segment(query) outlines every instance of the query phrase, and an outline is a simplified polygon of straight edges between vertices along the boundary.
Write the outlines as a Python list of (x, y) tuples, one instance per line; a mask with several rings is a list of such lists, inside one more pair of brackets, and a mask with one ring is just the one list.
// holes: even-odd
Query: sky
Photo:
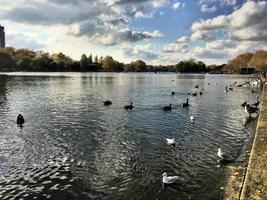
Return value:
[(148, 64), (161, 65), (175, 64), (182, 60), (194, 59), (203, 61), (207, 64), (223, 64), (237, 55), (248, 51), (253, 52), (262, 49), (267, 50), (267, 1), (261, 0), (8, 0), (0, 0), (0, 24), (5, 27), (7, 45), (17, 48), (27, 48), (33, 50), (42, 50), (51, 53), (62, 52), (76, 60), (80, 59), (81, 54), (104, 56), (109, 55), (118, 61), (127, 63), (134, 60), (141, 59)]

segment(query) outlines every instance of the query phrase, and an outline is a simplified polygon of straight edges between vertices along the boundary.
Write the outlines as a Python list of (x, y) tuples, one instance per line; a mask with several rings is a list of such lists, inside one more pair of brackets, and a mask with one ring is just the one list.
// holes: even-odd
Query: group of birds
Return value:
[[(251, 114), (256, 113), (259, 111), (258, 107), (261, 101), (257, 100), (257, 102), (253, 104), (249, 104), (246, 102), (243, 103), (242, 106), (245, 107), (246, 112), (251, 116)], [(218, 148), (217, 155), (221, 163), (226, 163), (233, 162), (233, 158), (225, 153), (223, 152), (221, 148)], [(166, 185), (174, 183), (178, 180), (178, 176), (168, 176), (166, 172), (165, 171), (162, 175), (162, 181), (163, 185), (168, 184)], [(166, 138), (166, 143), (174, 148), (176, 143), (175, 138)], [(21, 126), (25, 121), (22, 115), (20, 113), (17, 117), (17, 124)], [(132, 110), (134, 107), (132, 101), (129, 105), (125, 105), (124, 108), (126, 110)], [(172, 104), (163, 107), (163, 111), (172, 111)], [(189, 99), (187, 98), (185, 103), (181, 103), (183, 108), (189, 107)], [(225, 92), (231, 91), (233, 90), (233, 86), (232, 85), (228, 86), (225, 87)], [(103, 105), (108, 106), (112, 105), (112, 102), (109, 100), (107, 100), (102, 102), (105, 104)], [(238, 87), (242, 87), (243, 85), (250, 84), (247, 82), (244, 84), (237, 84), (237, 82), (236, 81), (233, 85), (235, 85)], [(195, 93), (188, 93), (188, 95), (197, 96), (197, 92), (193, 92)], [(194, 123), (194, 118), (193, 116), (189, 116), (190, 121)], [(203, 88), (199, 93), (200, 95), (204, 94), (201, 92), (205, 90)], [(173, 95), (174, 97), (175, 93), (173, 90), (171, 93), (172, 97)], [(200, 87), (197, 85), (195, 85), (195, 88), (197, 89)]]
[(247, 104), (249, 103), (245, 102), (242, 104), (240, 105), (245, 108), (246, 113), (248, 113), (250, 118), (251, 116), (251, 115), (255, 113), (258, 114), (259, 110), (258, 105), (259, 107), (260, 102), (258, 98), (257, 100), (258, 101), (252, 104)]
[[(218, 161), (223, 164), (227, 164), (233, 162), (234, 162), (235, 159), (230, 155), (224, 152), (223, 152), (222, 148), (218, 148), (217, 152), (217, 156), (219, 159)], [(260, 112), (258, 107), (260, 103), (259, 99), (257, 97), (257, 102), (256, 102), (252, 104), (248, 104), (248, 102), (244, 102), (242, 105), (244, 108), (245, 106), (245, 110), (249, 115), (250, 118), (252, 114)], [(167, 173), (164, 172), (162, 176), (163, 176), (162, 180), (163, 184), (171, 184), (177, 181), (178, 180), (178, 176), (167, 176)], [(175, 138), (166, 138), (166, 143), (171, 146), (174, 147), (175, 147), (176, 143)], [(228, 86), (225, 87), (225, 91), (226, 93), (229, 91), (233, 91), (233, 87), (231, 84), (228, 88)], [(234, 85), (236, 85), (238, 87), (242, 87), (242, 86), (250, 84), (250, 82), (246, 82), (243, 84), (237, 84), (237, 82), (235, 82)], [(187, 99), (186, 103), (183, 103), (182, 106), (184, 107), (188, 107), (189, 105), (189, 99)], [(171, 110), (171, 103), (170, 106), (168, 106), (164, 107), (164, 110)], [(190, 120), (193, 121), (194, 121), (194, 117), (192, 116), (190, 116)], [(192, 95), (194, 96), (197, 94), (193, 93)], [(172, 95), (176, 94), (172, 92)], [(198, 88), (198, 85), (197, 87), (194, 88)]]
[[(134, 107), (132, 101), (131, 104), (127, 105), (124, 106), (124, 109), (128, 110), (132, 110)], [(113, 103), (109, 100), (105, 100), (107, 101), (103, 101), (105, 106), (113, 105), (111, 104)]]

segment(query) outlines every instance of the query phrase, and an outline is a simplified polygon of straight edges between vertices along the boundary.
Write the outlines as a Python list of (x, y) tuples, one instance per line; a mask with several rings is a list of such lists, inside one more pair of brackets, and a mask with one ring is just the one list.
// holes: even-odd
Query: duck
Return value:
[(194, 117), (193, 116), (189, 116), (191, 122), (194, 122)]
[(225, 93), (229, 92), (228, 91), (228, 87), (226, 85), (225, 89)]
[(107, 101), (103, 101), (105, 106), (111, 105), (113, 103), (109, 100), (105, 100)]
[(245, 102), (240, 105), (243, 107), (245, 107), (247, 104), (247, 102)]
[(173, 92), (172, 90), (171, 95), (174, 96), (175, 94), (174, 90)]
[(250, 116), (252, 115), (250, 114), (257, 113), (258, 113), (258, 108), (257, 107), (253, 107), (248, 104), (245, 105), (245, 110), (249, 115)]
[(17, 116), (17, 124), (22, 125), (24, 123), (25, 123), (24, 117), (20, 114)]
[(184, 107), (188, 107), (189, 105), (189, 99), (187, 97), (186, 103), (183, 103), (182, 106)]
[(186, 102), (187, 103), (183, 103), (183, 108), (185, 108), (189, 106), (189, 99), (187, 97)]
[(201, 96), (203, 94), (201, 90), (199, 93)]
[(164, 172), (162, 175), (163, 178), (162, 181), (163, 184), (170, 184), (174, 183), (178, 180), (178, 176), (167, 176), (167, 173)]
[(193, 93), (192, 92), (192, 96), (197, 96), (197, 92)]
[(258, 107), (258, 106), (260, 103), (259, 99), (257, 99), (257, 102), (253, 104), (252, 105), (252, 106), (257, 107)]
[(127, 110), (132, 110), (134, 107), (132, 103), (132, 101), (130, 105), (127, 105), (123, 107)]
[(176, 143), (175, 138), (166, 138), (166, 141), (168, 145), (175, 145)]
[(200, 87), (197, 85), (194, 87), (197, 89)]
[(172, 104), (168, 105), (170, 106), (165, 106), (163, 107), (163, 111), (171, 111), (172, 109)]
[(219, 161), (223, 163), (228, 163), (233, 162), (233, 159), (229, 156), (224, 153), (221, 148), (218, 148), (217, 155), (218, 156), (220, 160)]
[(229, 89), (231, 91), (233, 91), (233, 87), (230, 86)]

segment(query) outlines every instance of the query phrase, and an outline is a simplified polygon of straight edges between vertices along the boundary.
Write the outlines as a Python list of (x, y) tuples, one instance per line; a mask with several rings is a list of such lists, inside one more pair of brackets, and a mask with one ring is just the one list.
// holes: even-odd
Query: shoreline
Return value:
[[(260, 113), (256, 122), (256, 128), (254, 124), (253, 127), (254, 130), (246, 146), (242, 149), (242, 154), (238, 157), (237, 161), (231, 165), (227, 166), (227, 169), (225, 181), (225, 190), (223, 199), (230, 200), (267, 199), (267, 195), (263, 193), (267, 188), (267, 184), (265, 183), (267, 176), (266, 169), (265, 171), (267, 160), (267, 138), (264, 140), (263, 136), (267, 137), (266, 133), (267, 125), (267, 86), (265, 85), (263, 89), (262, 98), (262, 104), (261, 108)], [(243, 157), (243, 160), (239, 161), (239, 157)], [(263, 153), (259, 153), (260, 150)], [(261, 195), (266, 195), (264, 197)]]

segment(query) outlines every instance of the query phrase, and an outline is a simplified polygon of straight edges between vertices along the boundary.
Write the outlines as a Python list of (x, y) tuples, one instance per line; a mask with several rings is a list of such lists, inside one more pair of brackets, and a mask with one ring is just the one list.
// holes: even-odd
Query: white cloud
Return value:
[(214, 5), (210, 7), (206, 4), (202, 4), (204, 5), (201, 5), (201, 11), (204, 12), (215, 12), (217, 9), (218, 8)]
[(125, 44), (121, 46), (119, 50), (121, 55), (124, 56), (124, 60), (131, 59), (128, 61), (133, 60), (141, 59), (145, 60), (149, 60), (149, 63), (151, 63), (151, 61), (157, 59), (158, 57), (158, 56), (155, 52), (154, 54), (154, 50), (155, 46), (150, 43), (146, 43), (148, 44), (141, 44), (135, 45)]
[(188, 43), (189, 41), (189, 37), (185, 36), (183, 36), (179, 38), (175, 41), (178, 43)]
[[(81, 37), (85, 36), (92, 42), (100, 42), (100, 44), (115, 45), (122, 42), (136, 42), (145, 39), (151, 39), (160, 37), (161, 33), (158, 31), (150, 32), (143, 30), (131, 30), (130, 25), (131, 20), (135, 18), (142, 18), (153, 17), (155, 10), (169, 1), (167, 0), (134, 0), (130, 1), (122, 0), (103, 0), (99, 1), (89, 0), (41, 0), (37, 1), (19, 0), (21, 3), (12, 3), (8, 4), (1, 0), (0, 3), (1, 12), (0, 13), (0, 19), (26, 24), (40, 25), (44, 27), (65, 26), (69, 28), (69, 33), (76, 37)], [(75, 26), (75, 32), (72, 28)]]
[(229, 5), (233, 6), (237, 4), (237, 0), (220, 0), (220, 3), (223, 5)]
[(164, 46), (162, 51), (165, 53), (187, 53), (189, 50), (189, 38), (187, 36), (183, 36), (179, 38), (173, 43), (169, 43)]
[(192, 24), (191, 28), (193, 32), (192, 37), (196, 40), (202, 40), (207, 38), (203, 36), (212, 35), (218, 32), (224, 32), (228, 34), (230, 38), (234, 40), (257, 41), (262, 41), (267, 42), (267, 34), (266, 30), (267, 24), (267, 2), (263, 1), (258, 2), (248, 1), (239, 9), (228, 15), (223, 15), (210, 19), (197, 21)]

